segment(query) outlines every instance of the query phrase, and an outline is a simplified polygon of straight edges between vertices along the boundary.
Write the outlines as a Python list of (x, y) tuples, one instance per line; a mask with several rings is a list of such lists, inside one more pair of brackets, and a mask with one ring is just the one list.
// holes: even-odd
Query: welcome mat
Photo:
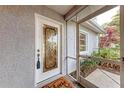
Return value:
[(63, 77), (60, 78), (42, 87), (43, 88), (73, 88), (73, 85)]

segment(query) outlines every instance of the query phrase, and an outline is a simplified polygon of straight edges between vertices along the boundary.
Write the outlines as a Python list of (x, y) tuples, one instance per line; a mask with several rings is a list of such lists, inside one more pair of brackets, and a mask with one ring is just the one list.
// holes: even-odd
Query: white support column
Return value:
[[(121, 6), (120, 9), (120, 54), (121, 58), (124, 57), (124, 6)], [(120, 68), (121, 66), (120, 73), (120, 80), (121, 88), (124, 88), (124, 61), (121, 60), (121, 64)]]
[(76, 23), (76, 68), (77, 76), (76, 78), (79, 82), (80, 71), (80, 67), (79, 56), (79, 25), (80, 24)]

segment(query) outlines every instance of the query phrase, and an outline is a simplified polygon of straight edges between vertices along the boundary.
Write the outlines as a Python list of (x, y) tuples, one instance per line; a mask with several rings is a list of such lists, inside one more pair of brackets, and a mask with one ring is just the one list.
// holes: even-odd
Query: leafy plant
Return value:
[(82, 70), (84, 69), (87, 69), (95, 67), (97, 64), (97, 62), (95, 60), (89, 58), (85, 59), (83, 60), (82, 58), (81, 63), (81, 65), (80, 63)]
[(102, 58), (110, 59), (114, 60), (118, 60), (118, 59), (120, 55), (119, 52), (120, 54), (118, 45), (114, 48), (102, 48), (98, 50), (100, 51), (95, 51), (90, 55), (92, 56)]

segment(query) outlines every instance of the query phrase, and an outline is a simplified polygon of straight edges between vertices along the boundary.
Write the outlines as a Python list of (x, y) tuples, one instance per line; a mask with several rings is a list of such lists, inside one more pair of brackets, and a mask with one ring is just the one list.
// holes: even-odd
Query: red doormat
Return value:
[(73, 88), (72, 84), (67, 81), (64, 77), (62, 77), (58, 79), (42, 87), (43, 88)]

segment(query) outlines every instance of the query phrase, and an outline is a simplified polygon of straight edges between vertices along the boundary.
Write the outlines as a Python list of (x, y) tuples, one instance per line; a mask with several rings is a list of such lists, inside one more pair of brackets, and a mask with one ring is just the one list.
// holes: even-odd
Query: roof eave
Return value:
[(97, 30), (98, 32), (99, 33), (105, 34), (106, 33), (104, 29), (98, 24), (93, 20), (89, 20), (88, 22), (93, 25), (94, 28), (99, 30)]

